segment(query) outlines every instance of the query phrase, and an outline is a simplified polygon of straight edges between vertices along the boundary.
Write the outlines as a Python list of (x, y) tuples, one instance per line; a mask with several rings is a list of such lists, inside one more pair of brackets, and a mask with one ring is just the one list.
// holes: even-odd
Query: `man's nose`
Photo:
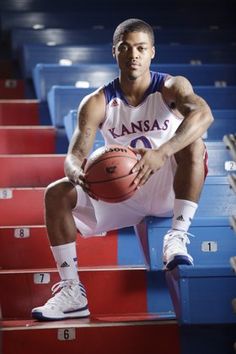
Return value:
[(139, 54), (137, 48), (133, 47), (134, 48), (130, 48), (129, 54), (130, 58), (138, 58), (139, 56)]

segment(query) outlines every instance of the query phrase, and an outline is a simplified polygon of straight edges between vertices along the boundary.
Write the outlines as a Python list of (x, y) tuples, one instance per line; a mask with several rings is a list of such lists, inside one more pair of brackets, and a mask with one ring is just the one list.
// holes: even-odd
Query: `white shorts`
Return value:
[(171, 216), (175, 197), (173, 187), (173, 183), (177, 165), (174, 156), (171, 156), (162, 168), (150, 177), (146, 184), (136, 191), (134, 195), (128, 200), (118, 203), (109, 203), (92, 199), (80, 186), (76, 186), (77, 194), (77, 203), (73, 211), (73, 215), (77, 229), (78, 229), (82, 236), (87, 237), (103, 233), (108, 231), (136, 225), (146, 216), (150, 215), (155, 216)]

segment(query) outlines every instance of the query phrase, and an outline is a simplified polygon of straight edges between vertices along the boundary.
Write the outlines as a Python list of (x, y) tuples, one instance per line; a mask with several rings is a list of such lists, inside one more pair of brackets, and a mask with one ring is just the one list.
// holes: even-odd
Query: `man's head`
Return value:
[(138, 78), (142, 79), (145, 74), (148, 78), (150, 75), (150, 70), (149, 70), (151, 62), (155, 55), (154, 39), (154, 35), (152, 27), (144, 21), (137, 19), (129, 19), (119, 24), (114, 33), (113, 40), (113, 46), (112, 50), (114, 58), (116, 58), (121, 74), (123, 78), (125, 77), (131, 80), (135, 80)]
[(152, 45), (154, 46), (155, 39), (154, 37), (154, 33), (152, 28), (149, 24), (142, 20), (134, 18), (132, 18), (124, 21), (118, 25), (113, 35), (113, 46), (116, 46), (119, 41), (123, 39), (121, 38), (126, 34), (132, 32), (142, 32), (147, 33), (150, 38)]

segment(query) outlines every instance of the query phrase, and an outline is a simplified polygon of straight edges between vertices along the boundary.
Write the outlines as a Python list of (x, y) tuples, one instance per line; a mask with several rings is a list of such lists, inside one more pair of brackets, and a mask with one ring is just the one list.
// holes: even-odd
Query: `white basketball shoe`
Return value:
[(186, 245), (190, 243), (188, 236), (194, 236), (189, 233), (183, 231), (175, 230), (169, 230), (165, 236), (164, 235), (163, 250), (163, 262), (167, 270), (171, 270), (177, 266), (180, 265), (184, 264), (189, 265), (193, 265), (193, 259), (188, 253)]
[(47, 301), (44, 306), (37, 307), (32, 310), (32, 318), (42, 321), (57, 320), (73, 318), (79, 318), (88, 317), (90, 314), (88, 307), (88, 303), (85, 289), (81, 282), (79, 282), (76, 280), (66, 280), (55, 284), (52, 288), (52, 292), (54, 296)]

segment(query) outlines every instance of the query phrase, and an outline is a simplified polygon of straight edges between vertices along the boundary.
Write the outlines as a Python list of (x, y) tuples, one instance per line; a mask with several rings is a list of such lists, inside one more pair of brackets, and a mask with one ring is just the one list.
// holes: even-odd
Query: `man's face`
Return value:
[(130, 33), (123, 35), (121, 39), (113, 48), (113, 55), (116, 59), (118, 64), (121, 71), (121, 75), (131, 80), (135, 80), (143, 74), (149, 71), (151, 61), (154, 57), (155, 53), (155, 49), (148, 34), (144, 32), (130, 32)]

